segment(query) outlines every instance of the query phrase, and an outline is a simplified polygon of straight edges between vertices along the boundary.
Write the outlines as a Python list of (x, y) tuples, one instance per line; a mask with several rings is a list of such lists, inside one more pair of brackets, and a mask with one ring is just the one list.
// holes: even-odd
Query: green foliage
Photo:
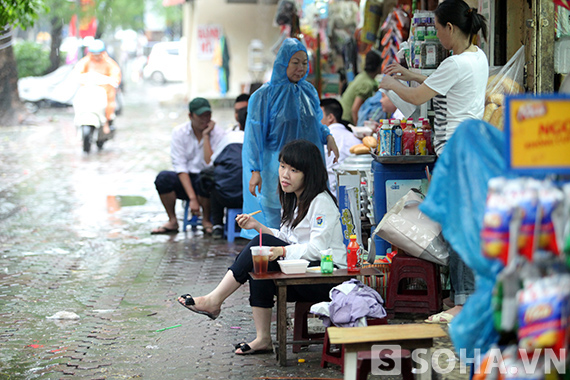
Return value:
[(119, 0), (98, 0), (95, 18), (96, 17), (98, 21), (98, 29), (97, 34), (99, 35), (113, 32), (118, 29), (131, 29), (141, 31), (144, 29), (144, 21), (145, 1)]
[(7, 26), (13, 27), (18, 26), (24, 29), (33, 25), (38, 18), (39, 14), (49, 12), (49, 8), (45, 4), (43, 0), (0, 0), (0, 28)]
[(49, 54), (49, 50), (44, 48), (42, 45), (34, 42), (25, 41), (14, 44), (14, 53), (17, 66), (18, 76), (20, 78), (30, 76), (39, 76), (43, 75), (50, 65)]

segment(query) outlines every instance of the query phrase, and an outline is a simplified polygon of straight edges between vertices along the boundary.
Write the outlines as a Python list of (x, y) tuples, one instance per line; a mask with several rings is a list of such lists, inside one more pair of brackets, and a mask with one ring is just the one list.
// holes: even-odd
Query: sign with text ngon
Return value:
[(558, 173), (570, 173), (570, 95), (538, 95), (536, 96), (516, 96), (507, 98), (505, 128), (507, 163), (510, 170), (519, 173), (540, 175)]

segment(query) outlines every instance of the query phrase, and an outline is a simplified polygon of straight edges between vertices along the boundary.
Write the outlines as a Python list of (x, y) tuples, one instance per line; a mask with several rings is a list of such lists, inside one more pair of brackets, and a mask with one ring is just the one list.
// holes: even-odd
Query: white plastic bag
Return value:
[(447, 246), (441, 234), (441, 226), (429, 218), (419, 210), (419, 206), (423, 200), (423, 197), (419, 191), (412, 189), (393, 206), (386, 214), (376, 228), (375, 234), (412, 256), (419, 258), (441, 265), (447, 265), (449, 258)]

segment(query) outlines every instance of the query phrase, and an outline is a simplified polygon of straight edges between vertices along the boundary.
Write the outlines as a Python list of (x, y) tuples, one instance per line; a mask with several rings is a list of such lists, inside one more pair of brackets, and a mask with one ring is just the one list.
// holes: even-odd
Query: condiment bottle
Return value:
[(360, 247), (356, 240), (356, 235), (350, 235), (350, 241), (347, 247), (347, 272), (359, 272), (360, 268), (357, 266), (360, 248)]
[(415, 154), (418, 155), (427, 155), (427, 142), (422, 129), (418, 129), (416, 133), (415, 144)]

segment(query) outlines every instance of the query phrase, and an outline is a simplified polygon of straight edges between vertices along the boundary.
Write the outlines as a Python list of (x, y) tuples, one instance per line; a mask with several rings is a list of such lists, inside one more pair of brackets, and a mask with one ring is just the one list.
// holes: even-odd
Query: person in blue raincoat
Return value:
[[(339, 155), (337, 146), (327, 126), (321, 124), (322, 114), (318, 93), (312, 84), (306, 81), (309, 69), (307, 51), (304, 45), (298, 39), (288, 38), (283, 43), (277, 55), (273, 68), (271, 80), (252, 94), (248, 104), (248, 117), (246, 125), (242, 155), (243, 171), (243, 213), (251, 213), (259, 210), (263, 212), (254, 217), (267, 227), (280, 228), (281, 208), (277, 191), (278, 179), (278, 156), (282, 147), (290, 141), (298, 139), (308, 140), (320, 148), (324, 160), (324, 144), (328, 149), (328, 154), (335, 153), (335, 162)], [(255, 231), (242, 231), (241, 236), (247, 238), (255, 237)]]

